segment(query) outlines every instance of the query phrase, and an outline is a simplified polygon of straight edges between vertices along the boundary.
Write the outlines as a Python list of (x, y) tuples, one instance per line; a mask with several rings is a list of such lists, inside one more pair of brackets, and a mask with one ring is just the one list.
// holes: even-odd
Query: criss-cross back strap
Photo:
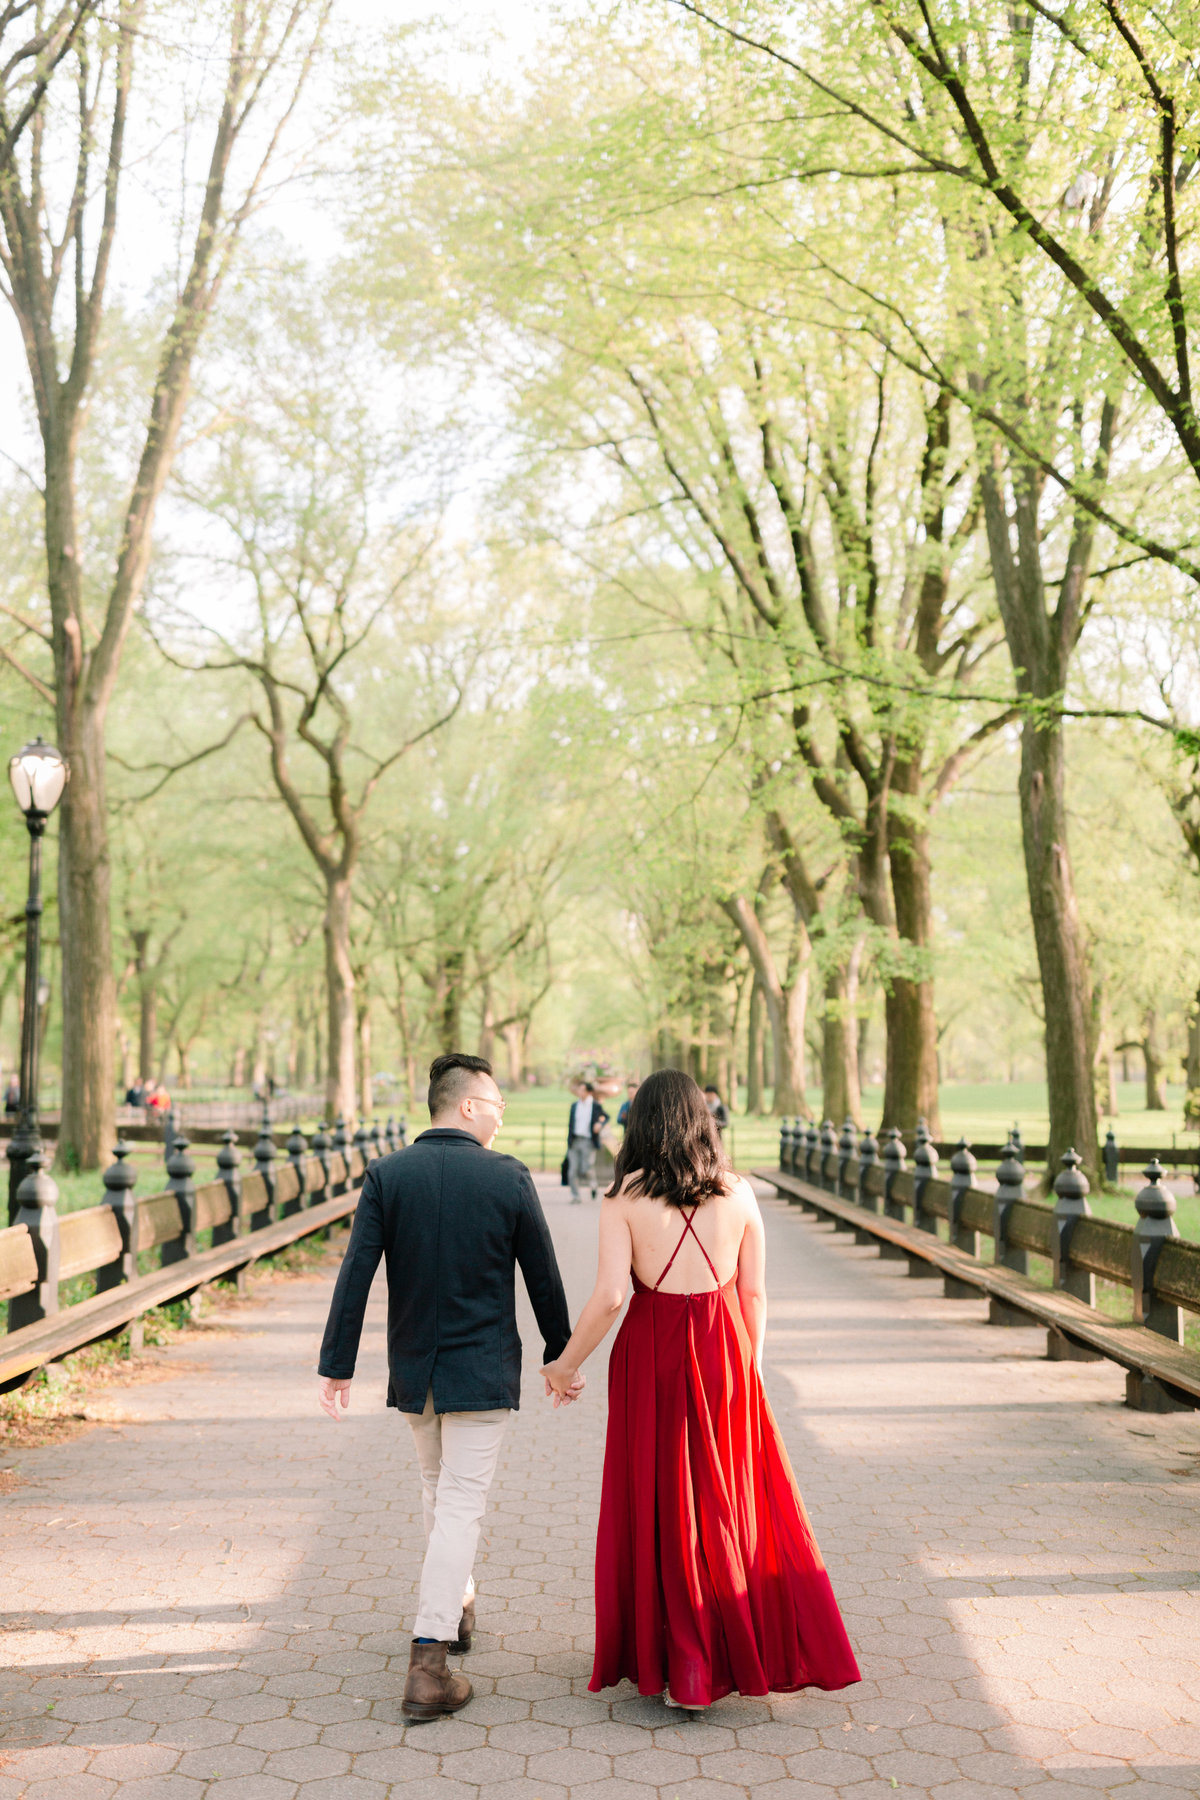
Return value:
[(711, 1271), (714, 1281), (719, 1289), (720, 1283), (716, 1270), (701, 1241), (695, 1232), (693, 1222), (696, 1209), (694, 1206), (690, 1214), (680, 1213), (684, 1220), (684, 1228), (668, 1262), (654, 1285), (656, 1292), (669, 1272), (689, 1231), (695, 1240)]

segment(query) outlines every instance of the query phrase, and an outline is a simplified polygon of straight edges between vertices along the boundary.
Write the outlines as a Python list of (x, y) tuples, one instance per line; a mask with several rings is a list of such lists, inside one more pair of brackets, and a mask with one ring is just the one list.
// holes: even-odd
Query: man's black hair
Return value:
[(717, 1086), (713, 1084), (707, 1084), (704, 1089), (705, 1093), (717, 1094), (719, 1098), (719, 1090)]
[(481, 1074), (492, 1076), (492, 1064), (486, 1058), (455, 1052), (439, 1056), (430, 1064), (427, 1103), (431, 1118), (455, 1105), (469, 1087), (474, 1076)]

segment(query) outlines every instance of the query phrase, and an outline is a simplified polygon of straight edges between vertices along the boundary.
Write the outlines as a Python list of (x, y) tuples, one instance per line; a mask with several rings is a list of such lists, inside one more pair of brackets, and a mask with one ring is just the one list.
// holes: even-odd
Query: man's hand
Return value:
[(546, 1397), (551, 1398), (555, 1408), (573, 1403), (579, 1396), (586, 1385), (586, 1378), (581, 1371), (567, 1367), (559, 1360), (543, 1367), (541, 1371), (544, 1377)]
[(322, 1377), (319, 1384), (318, 1399), (321, 1410), (336, 1422), (340, 1422), (341, 1413), (348, 1408), (351, 1380)]

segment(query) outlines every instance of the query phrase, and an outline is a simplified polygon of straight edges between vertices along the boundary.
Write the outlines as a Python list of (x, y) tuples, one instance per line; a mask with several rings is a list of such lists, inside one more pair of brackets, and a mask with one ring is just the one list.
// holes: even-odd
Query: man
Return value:
[(718, 1088), (710, 1083), (704, 1090), (706, 1104), (720, 1134), (723, 1134), (729, 1120), (728, 1110), (720, 1095)]
[(577, 1097), (570, 1110), (567, 1157), (568, 1180), (572, 1205), (581, 1203), (581, 1185), (586, 1182), (590, 1187), (592, 1201), (597, 1201), (596, 1154), (601, 1131), (609, 1116), (596, 1100), (594, 1085), (580, 1081), (573, 1090)]
[(336, 1283), (319, 1362), (321, 1408), (335, 1421), (347, 1404), (368, 1295), (381, 1256), (385, 1259), (388, 1293), (388, 1403), (408, 1416), (420, 1467), (427, 1546), (402, 1713), (414, 1721), (457, 1711), (472, 1697), (471, 1683), (447, 1668), (447, 1652), (469, 1651), (475, 1615), (472, 1569), (484, 1510), (510, 1411), (518, 1406), (522, 1351), (514, 1312), (514, 1271), (519, 1262), (549, 1362), (562, 1353), (571, 1331), (564, 1292), (546, 1222), (528, 1169), (514, 1158), (490, 1151), (506, 1107), (486, 1059), (457, 1053), (438, 1057), (431, 1066), (428, 1093), (431, 1126), (408, 1147), (369, 1165), (360, 1194), (349, 1245)]
[(630, 1079), (627, 1083), (627, 1094), (619, 1109), (617, 1117), (617, 1124), (623, 1131), (627, 1128), (630, 1109), (639, 1084), (636, 1079)]

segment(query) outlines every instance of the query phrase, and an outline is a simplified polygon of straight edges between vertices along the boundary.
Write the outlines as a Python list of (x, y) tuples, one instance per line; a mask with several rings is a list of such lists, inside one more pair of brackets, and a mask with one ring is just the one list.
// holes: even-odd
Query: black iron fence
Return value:
[[(8, 1337), (0, 1341), (0, 1391), (20, 1384), (35, 1369), (84, 1344), (116, 1332), (151, 1308), (244, 1269), (255, 1261), (352, 1213), (365, 1168), (376, 1158), (404, 1145), (403, 1122), (349, 1131), (341, 1119), (331, 1134), (322, 1128), (307, 1138), (295, 1127), (280, 1148), (265, 1116), (253, 1147), (253, 1167), (244, 1166), (236, 1130), (220, 1133), (216, 1179), (197, 1186), (190, 1138), (176, 1133), (165, 1165), (166, 1187), (145, 1197), (134, 1195), (137, 1173), (129, 1161), (131, 1145), (122, 1138), (103, 1177), (103, 1203), (59, 1216), (53, 1200), (53, 1185), (41, 1179), (23, 1185), (28, 1196), (12, 1226), (0, 1231), (0, 1302), (7, 1301)], [(94, 1274), (94, 1292), (64, 1305), (63, 1285)]]

